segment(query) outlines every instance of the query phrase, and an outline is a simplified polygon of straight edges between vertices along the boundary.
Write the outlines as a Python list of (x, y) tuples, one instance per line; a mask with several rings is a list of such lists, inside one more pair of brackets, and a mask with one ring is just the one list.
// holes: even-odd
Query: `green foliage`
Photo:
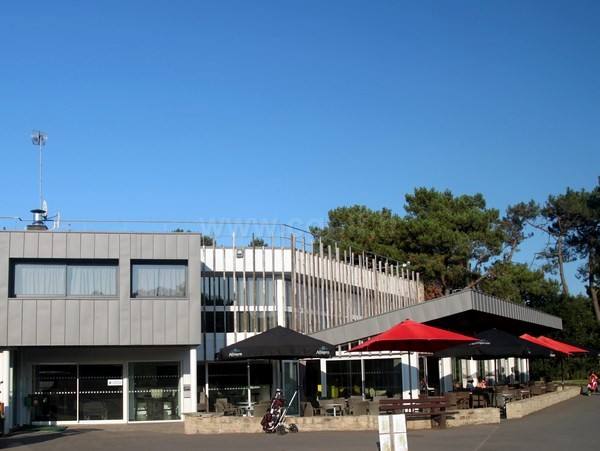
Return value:
[(211, 246), (216, 245), (216, 241), (211, 237), (206, 235), (202, 235), (201, 238), (201, 244), (207, 246)]
[(520, 245), (528, 238), (532, 237), (533, 233), (527, 230), (527, 225), (539, 215), (539, 207), (533, 200), (528, 203), (520, 203), (516, 205), (508, 207), (506, 214), (502, 219), (501, 226), (505, 234), (506, 247), (509, 251), (504, 257), (505, 261), (511, 262)]
[(448, 189), (442, 193), (433, 189), (417, 188), (413, 195), (407, 195), (405, 209), (407, 213), (403, 223), (401, 245), (416, 270), (420, 272), (425, 283), (438, 286), (443, 293), (448, 293), (455, 289), (461, 289), (480, 276), (483, 271), (483, 264), (501, 253), (505, 235), (500, 222), (498, 209), (486, 209), (486, 204), (481, 194), (471, 196), (465, 195), (454, 197)]
[[(590, 299), (582, 295), (565, 297), (558, 294), (534, 306), (542, 311), (563, 318), (563, 329), (547, 336), (555, 339), (568, 342), (577, 345), (597, 349), (600, 342), (600, 325), (596, 320), (593, 307)], [(532, 361), (532, 369), (538, 374), (545, 373), (550, 375), (554, 380), (560, 380), (562, 376), (562, 369), (560, 365), (564, 365), (566, 379), (577, 378), (585, 378), (593, 368), (597, 370), (600, 363), (598, 357), (571, 357), (562, 361), (558, 358), (550, 361)]]
[(493, 264), (490, 271), (493, 276), (485, 279), (480, 283), (480, 288), (487, 293), (495, 296), (535, 308), (536, 308), (555, 298), (559, 295), (560, 288), (557, 282), (546, 279), (543, 270), (531, 270), (526, 264), (498, 261)]
[[(557, 297), (570, 299), (563, 269), (564, 263), (576, 258), (584, 262), (579, 268), (579, 275), (587, 281), (590, 304), (600, 323), (600, 310), (597, 293), (600, 276), (600, 185), (591, 192), (567, 190), (565, 194), (550, 197), (542, 207), (533, 201), (523, 202), (508, 207), (502, 219), (497, 209), (488, 209), (482, 194), (454, 196), (449, 190), (440, 193), (434, 189), (418, 188), (406, 197), (405, 216), (401, 217), (386, 208), (376, 212), (364, 206), (342, 207), (329, 211), (329, 224), (323, 228), (311, 228), (311, 233), (325, 245), (336, 245), (343, 250), (364, 251), (401, 263), (410, 260), (412, 269), (420, 273), (428, 299), (467, 287), (481, 289), (493, 295), (536, 308), (555, 304)], [(533, 235), (532, 230), (542, 231), (551, 238), (552, 245), (541, 251), (548, 263), (541, 270), (531, 271), (526, 265), (513, 263), (513, 257), (525, 240)], [(560, 285), (546, 276), (554, 272), (560, 275)]]
[(251, 247), (268, 247), (268, 244), (261, 238), (254, 238), (249, 242), (248, 246)]
[[(212, 237), (204, 235), (201, 235), (201, 243), (202, 245), (211, 246), (216, 243)], [(177, 228), (172, 231), (174, 233), (192, 233), (192, 231), (188, 229), (189, 230), (185, 230), (181, 228)]]
[(351, 207), (342, 207), (329, 211), (329, 225), (323, 228), (311, 227), (310, 231), (315, 237), (326, 245), (336, 244), (344, 250), (349, 252), (351, 247), (354, 252), (363, 251), (385, 257), (400, 262), (404, 262), (406, 257), (400, 246), (400, 230), (402, 223), (401, 219), (389, 209), (384, 208), (380, 211), (373, 211), (364, 206), (355, 205)]

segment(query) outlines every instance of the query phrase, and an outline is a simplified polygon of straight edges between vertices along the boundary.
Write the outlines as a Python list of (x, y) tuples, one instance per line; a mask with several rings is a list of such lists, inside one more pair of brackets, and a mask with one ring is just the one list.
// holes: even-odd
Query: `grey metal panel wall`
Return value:
[(77, 233), (72, 234), (67, 234), (67, 258), (79, 258), (81, 254), (81, 234)]
[(51, 317), (52, 301), (48, 300), (39, 300), (36, 304), (36, 345), (50, 345), (51, 341)]
[[(8, 297), (9, 267), (9, 259), (8, 257), (10, 250), (9, 240), (10, 234), (0, 234), (0, 256), (6, 255), (6, 258), (0, 258), (0, 325), (8, 324), (9, 320), (8, 313), (9, 306)], [(0, 327), (0, 342), (7, 343), (8, 341), (8, 327)]]
[(81, 327), (80, 320), (81, 302), (78, 300), (67, 300), (66, 305), (65, 318), (64, 320), (65, 324), (61, 327), (65, 327), (65, 339), (64, 344), (79, 343), (80, 341), (80, 331)]
[[(198, 345), (201, 340), (201, 329), (200, 234), (163, 234), (51, 232), (28, 232), (0, 232), (0, 346), (71, 346), (88, 345), (93, 346), (166, 345)], [(119, 259), (118, 290), (116, 298), (97, 299), (52, 299), (8, 298), (10, 258), (101, 259)], [(162, 260), (166, 259), (188, 260), (188, 296), (183, 299), (130, 299), (131, 260)]]
[(50, 337), (50, 345), (63, 345), (66, 341), (65, 333), (66, 329), (66, 300), (58, 299), (53, 301), (50, 316), (50, 322), (52, 325)]
[(141, 307), (141, 302), (138, 300), (131, 300), (130, 307), (130, 314), (129, 329), (128, 333), (129, 337), (129, 343), (132, 345), (141, 345), (142, 341), (142, 330), (141, 326), (142, 322)]
[[(117, 235), (117, 256), (119, 259), (119, 281), (118, 285), (119, 313), (119, 328), (118, 343), (123, 346), (137, 344), (141, 344), (140, 333), (140, 320), (139, 315), (134, 317), (133, 312), (134, 302), (140, 302), (130, 299), (131, 270), (130, 272), (132, 239), (130, 234)], [(138, 337), (134, 342), (133, 337)]]
[[(80, 326), (79, 345), (94, 345), (93, 326), (94, 328), (94, 316), (93, 301), (89, 301), (85, 300), (80, 302), (80, 316), (79, 320)], [(67, 324), (67, 328), (69, 328), (70, 324)]]

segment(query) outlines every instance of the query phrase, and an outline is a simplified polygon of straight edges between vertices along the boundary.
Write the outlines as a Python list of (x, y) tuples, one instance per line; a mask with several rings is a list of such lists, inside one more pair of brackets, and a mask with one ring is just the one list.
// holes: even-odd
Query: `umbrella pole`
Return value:
[(409, 396), (411, 400), (413, 399), (412, 386), (412, 370), (411, 353), (409, 349), (408, 354), (408, 361), (409, 381)]
[(250, 366), (250, 360), (248, 360), (247, 363), (247, 382), (248, 386), (247, 391), (248, 407), (250, 412), (250, 410), (252, 405), (251, 398), (251, 385)]

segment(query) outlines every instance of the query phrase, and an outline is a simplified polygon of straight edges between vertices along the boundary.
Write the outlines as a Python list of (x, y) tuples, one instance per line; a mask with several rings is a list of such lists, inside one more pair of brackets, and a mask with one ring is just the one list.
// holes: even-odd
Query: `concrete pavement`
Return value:
[[(338, 431), (289, 434), (283, 436), (266, 434), (184, 435), (182, 423), (162, 424), (133, 424), (125, 425), (71, 426), (62, 432), (35, 432), (16, 434), (0, 439), (0, 449), (18, 447), (22, 451), (35, 450), (112, 450), (211, 450), (226, 451), (240, 449), (252, 451), (292, 451), (325, 450), (363, 451), (378, 450), (378, 432), (342, 432)], [(441, 430), (415, 430), (408, 433), (409, 450), (414, 451), (458, 450), (463, 451), (530, 450), (559, 451), (581, 449), (597, 449), (599, 439), (597, 422), (600, 409), (600, 395), (577, 397), (519, 419), (503, 420), (500, 424), (458, 427)]]

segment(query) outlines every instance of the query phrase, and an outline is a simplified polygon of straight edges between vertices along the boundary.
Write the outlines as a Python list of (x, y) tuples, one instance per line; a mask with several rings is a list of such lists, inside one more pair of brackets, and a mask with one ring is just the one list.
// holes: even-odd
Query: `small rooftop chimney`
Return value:
[(49, 229), (45, 224), (46, 219), (47, 219), (46, 215), (46, 211), (41, 209), (35, 209), (30, 211), (34, 214), (33, 223), (27, 226), (26, 230), (31, 230), (44, 231)]

